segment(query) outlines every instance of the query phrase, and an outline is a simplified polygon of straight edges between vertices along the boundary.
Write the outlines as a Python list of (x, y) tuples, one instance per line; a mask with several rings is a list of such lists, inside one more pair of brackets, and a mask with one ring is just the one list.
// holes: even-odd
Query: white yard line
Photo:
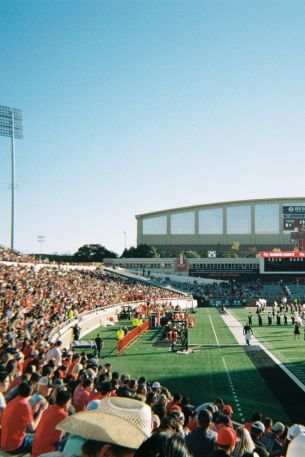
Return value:
[[(243, 329), (243, 325), (233, 316), (229, 310), (226, 310), (229, 315), (220, 315), (232, 333), (235, 338), (241, 346), (245, 346), (245, 342), (242, 335)], [(250, 343), (257, 345), (277, 364), (298, 386), (305, 393), (305, 385), (276, 357), (261, 343), (253, 336)]]
[(235, 388), (233, 382), (232, 383), (230, 372), (228, 367), (224, 356), (221, 352), (221, 348), (213, 322), (211, 318), (210, 314), (208, 314), (209, 316), (210, 323), (214, 334), (217, 345), (218, 348), (221, 355), (222, 360), (224, 368), (225, 371), (227, 375), (230, 388), (232, 392), (232, 394), (240, 419), (243, 423), (244, 417), (242, 412), (242, 408), (240, 406), (239, 400), (236, 394)]
[(216, 340), (217, 346), (220, 346), (218, 338), (213, 324), (210, 314), (209, 313), (209, 318), (213, 332)]

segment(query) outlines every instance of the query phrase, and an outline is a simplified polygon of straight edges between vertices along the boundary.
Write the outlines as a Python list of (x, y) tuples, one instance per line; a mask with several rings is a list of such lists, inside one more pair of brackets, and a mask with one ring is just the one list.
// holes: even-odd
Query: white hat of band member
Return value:
[(152, 421), (152, 415), (151, 408), (147, 405), (140, 401), (128, 398), (116, 397), (110, 397), (100, 401), (98, 409), (87, 411), (77, 413), (65, 419), (57, 425), (57, 429), (84, 437), (84, 438), (113, 444), (132, 449), (136, 449), (151, 435)]

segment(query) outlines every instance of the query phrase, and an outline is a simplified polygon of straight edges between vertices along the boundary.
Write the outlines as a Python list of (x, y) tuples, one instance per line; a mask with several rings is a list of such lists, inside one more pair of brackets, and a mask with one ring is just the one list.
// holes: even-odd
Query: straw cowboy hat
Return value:
[(287, 457), (300, 457), (304, 455), (305, 455), (305, 435), (304, 433), (300, 433), (295, 437), (289, 445), (288, 448), (287, 453)]
[(100, 401), (98, 409), (87, 411), (77, 413), (65, 419), (57, 425), (58, 429), (89, 439), (117, 445), (132, 449), (136, 449), (150, 436), (152, 427), (152, 415), (151, 408), (147, 405), (140, 401), (128, 398), (116, 397), (109, 397)]

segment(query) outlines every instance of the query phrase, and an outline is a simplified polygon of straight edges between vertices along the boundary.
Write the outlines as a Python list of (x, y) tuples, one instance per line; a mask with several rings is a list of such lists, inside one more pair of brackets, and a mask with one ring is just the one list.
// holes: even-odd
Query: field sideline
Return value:
[[(238, 421), (248, 420), (253, 412), (259, 409), (264, 414), (287, 423), (291, 423), (291, 419), (277, 400), (272, 390), (267, 385), (242, 347), (240, 347), (215, 308), (197, 309), (195, 327), (189, 331), (189, 345), (204, 345), (192, 354), (184, 356), (169, 352), (168, 348), (158, 344), (158, 331), (150, 330), (142, 336), (130, 347), (119, 356), (115, 352), (117, 326), (103, 328), (99, 330), (104, 341), (103, 356), (102, 362), (111, 361), (114, 370), (123, 373), (128, 373), (134, 377), (144, 375), (152, 382), (158, 380), (172, 391), (179, 391), (190, 397), (192, 403), (196, 405), (220, 397), (224, 398), (225, 402), (231, 404), (234, 410), (234, 419)], [(234, 315), (243, 321), (248, 312), (244, 310), (234, 310)], [(98, 330), (87, 335), (85, 339), (94, 339)], [(255, 327), (255, 335), (260, 339)]]
[[(294, 328), (290, 321), (288, 325), (284, 325), (282, 319), (282, 326), (277, 326), (274, 318), (273, 320), (273, 325), (269, 327), (267, 324), (267, 317), (268, 311), (263, 314), (263, 326), (259, 326), (255, 308), (251, 308), (253, 325), (252, 326), (255, 337), (297, 377), (305, 385), (305, 361), (304, 356), (305, 352), (304, 329), (301, 329), (300, 339), (295, 340), (293, 332)], [(230, 311), (241, 323), (245, 324), (248, 320), (248, 313), (250, 308), (231, 309)]]

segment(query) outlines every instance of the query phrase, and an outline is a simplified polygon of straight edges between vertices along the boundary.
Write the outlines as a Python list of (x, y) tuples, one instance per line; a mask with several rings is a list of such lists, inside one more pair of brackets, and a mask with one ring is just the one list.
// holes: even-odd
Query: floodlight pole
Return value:
[(126, 231), (123, 231), (124, 237), (124, 245), (125, 251), (127, 247), (126, 240)]
[(43, 235), (38, 235), (37, 238), (38, 242), (40, 245), (40, 261), (41, 263), (42, 247), (42, 243), (46, 242), (45, 241), (45, 236)]
[(23, 139), (22, 115), (22, 111), (11, 107), (0, 105), (0, 136), (11, 138), (11, 216), (10, 239), (10, 245), (11, 249), (14, 249), (14, 235), (15, 213), (15, 138)]
[(11, 238), (10, 245), (11, 249), (14, 249), (14, 225), (15, 197), (14, 193), (15, 187), (15, 149), (14, 128), (14, 112), (12, 108), (11, 113)]

